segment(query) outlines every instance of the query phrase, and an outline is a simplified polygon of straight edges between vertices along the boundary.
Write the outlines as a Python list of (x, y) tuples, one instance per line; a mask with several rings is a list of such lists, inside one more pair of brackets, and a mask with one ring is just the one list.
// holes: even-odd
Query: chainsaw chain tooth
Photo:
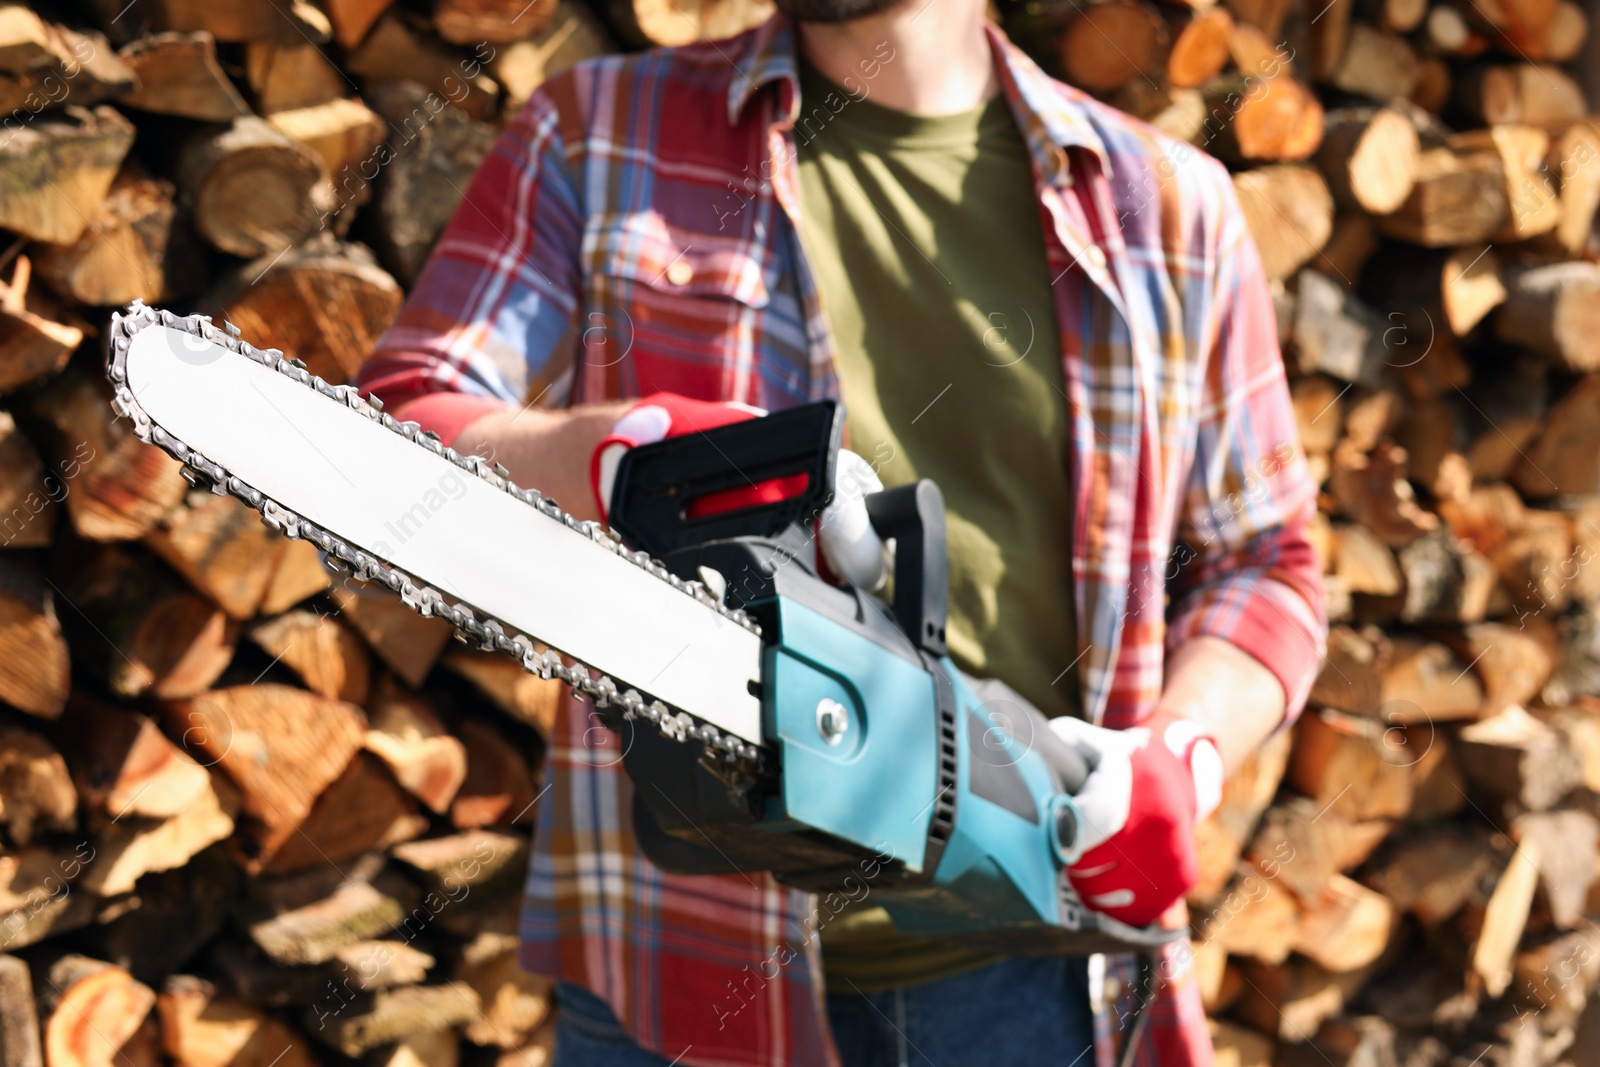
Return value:
[(541, 648), (528, 636), (508, 633), (501, 621), (478, 617), (467, 605), (449, 602), (436, 588), (412, 581), (410, 577), (277, 503), (208, 458), (192, 450), (149, 418), (126, 381), (126, 355), (136, 333), (151, 326), (165, 326), (194, 335), (257, 362), (372, 420), (579, 533), (756, 635), (761, 627), (741, 610), (730, 608), (709, 594), (701, 582), (681, 579), (646, 553), (631, 550), (594, 521), (576, 519), (539, 491), (516, 486), (503, 466), (478, 456), (464, 456), (415, 422), (400, 422), (386, 412), (378, 396), (363, 396), (355, 385), (332, 385), (309, 371), (303, 362), (274, 349), (258, 349), (242, 339), (240, 330), (225, 319), (219, 328), (207, 315), (179, 316), (136, 300), (112, 317), (108, 369), (114, 388), (113, 411), (132, 422), (136, 437), (165, 451), (183, 464), (182, 472), (189, 484), (236, 498), (259, 512), (265, 524), (291, 538), (307, 540), (322, 552), (326, 568), (387, 587), (420, 616), (443, 618), (465, 644), (510, 655), (529, 673), (568, 685), (576, 696), (600, 707), (620, 706), (624, 720), (644, 719), (670, 739), (700, 744), (703, 764), (737, 792), (749, 789), (763, 768), (763, 753), (757, 746), (630, 689), (620, 690), (616, 681), (577, 662), (569, 666), (555, 650)]

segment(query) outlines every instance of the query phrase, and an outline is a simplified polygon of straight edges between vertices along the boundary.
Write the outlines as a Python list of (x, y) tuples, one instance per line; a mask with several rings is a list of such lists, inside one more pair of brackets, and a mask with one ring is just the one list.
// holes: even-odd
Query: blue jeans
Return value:
[[(976, 1067), (1002, 1063), (1093, 1067), (1093, 1034), (1085, 958), (1048, 957), (1035, 959), (1015, 958), (949, 978), (876, 994), (830, 992), (827, 998), (829, 1020), (844, 1067)], [(640, 1047), (627, 1035), (605, 1002), (579, 986), (559, 984), (553, 1067), (665, 1067), (674, 1062)]]

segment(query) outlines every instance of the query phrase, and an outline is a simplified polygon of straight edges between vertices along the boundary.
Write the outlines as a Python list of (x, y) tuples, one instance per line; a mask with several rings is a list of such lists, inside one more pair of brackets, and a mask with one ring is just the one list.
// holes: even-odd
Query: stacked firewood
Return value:
[[(511, 664), (451, 644), (448, 630), (321, 564), (231, 500), (198, 491), (112, 413), (99, 365), (109, 310), (132, 299), (227, 316), (257, 345), (281, 348), (330, 381), (346, 381), (389, 322), (502, 121), (550, 75), (594, 54), (737, 32), (769, 14), (762, 0), (238, 0), (82, 0), (0, 7), (0, 517), (0, 1067), (294, 1067), (356, 1060), (395, 1067), (536, 1067), (549, 1055), (551, 990), (516, 963), (516, 899), (540, 797), (542, 745), (559, 693)], [(1600, 882), (1600, 274), (1592, 228), (1600, 191), (1600, 138), (1569, 63), (1585, 44), (1587, 12), (1566, 0), (1253, 0), (1035, 2), (993, 11), (1046, 68), (1228, 162), (1273, 285), (1303, 443), (1323, 492), (1315, 536), (1325, 561), (1334, 629), (1309, 709), (1229, 786), (1223, 809), (1201, 830), (1205, 878), (1190, 898), (1197, 970), (1224, 1065), (1594, 1067), (1600, 1047)], [(1193, 157), (1182, 147), (1151, 170), (1151, 193)]]
[[(1280, 333), (1304, 446), (1322, 490), (1315, 535), (1326, 568), (1333, 633), (1306, 715), (1229, 786), (1225, 807), (1202, 831), (1207, 878), (1191, 896), (1197, 965), (1224, 1064), (1589, 1067), (1600, 1062), (1600, 901), (1596, 841), (1600, 834), (1600, 274), (1593, 231), (1600, 190), (1600, 132), (1569, 62), (1585, 44), (1588, 11), (1565, 0), (1196, 0), (1163, 8), (1136, 0), (1110, 0), (1081, 9), (1031, 4), (1012, 25), (1049, 69), (1227, 162), (1277, 297)], [(1182, 148), (1153, 168), (1152, 187), (1183, 168)]]

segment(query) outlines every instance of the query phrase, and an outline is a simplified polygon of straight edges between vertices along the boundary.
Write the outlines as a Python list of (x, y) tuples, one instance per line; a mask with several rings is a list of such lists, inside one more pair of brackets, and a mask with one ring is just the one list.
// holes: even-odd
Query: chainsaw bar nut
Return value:
[(817, 727), (820, 737), (831, 746), (836, 746), (841, 743), (849, 727), (849, 717), (847, 709), (838, 702), (830, 698), (824, 698), (818, 704), (816, 710)]

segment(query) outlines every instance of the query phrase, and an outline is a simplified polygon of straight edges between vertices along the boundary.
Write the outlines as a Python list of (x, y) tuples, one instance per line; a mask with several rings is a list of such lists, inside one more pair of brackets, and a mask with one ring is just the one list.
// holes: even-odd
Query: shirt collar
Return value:
[[(1088, 98), (1080, 91), (1052, 80), (995, 26), (986, 23), (990, 45), (996, 57), (1003, 91), (1042, 172), (1064, 180), (1066, 172), (1060, 149), (1084, 148), (1099, 160), (1103, 175), (1111, 175), (1109, 155), (1089, 113)], [(743, 55), (736, 58), (728, 98), (729, 125), (737, 124), (752, 98), (769, 85), (777, 84), (779, 110), (792, 125), (800, 107), (795, 33), (791, 21), (779, 13), (756, 29), (747, 40)]]

